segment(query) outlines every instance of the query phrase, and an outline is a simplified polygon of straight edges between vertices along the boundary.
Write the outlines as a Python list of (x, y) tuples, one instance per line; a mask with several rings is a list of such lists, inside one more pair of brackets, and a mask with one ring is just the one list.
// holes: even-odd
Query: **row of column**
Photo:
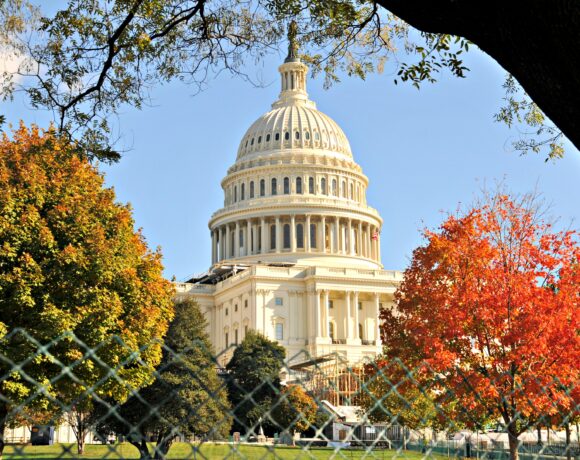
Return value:
[(303, 215), (301, 216), (291, 215), (282, 219), (281, 215), (271, 218), (249, 219), (226, 224), (211, 230), (212, 246), (212, 264), (228, 259), (268, 253), (279, 253), (284, 251), (297, 252), (315, 252), (358, 256), (380, 261), (380, 235), (378, 226), (362, 221), (349, 218)]
[[(330, 339), (330, 290), (315, 290), (314, 315), (314, 338)], [(359, 327), (359, 311), (358, 306), (359, 296), (359, 292), (355, 291), (346, 291), (345, 294), (347, 318), (346, 339), (360, 340)], [(377, 345), (379, 344), (380, 332), (379, 326), (380, 310), (380, 293), (374, 293), (374, 317), (376, 317), (374, 338)]]

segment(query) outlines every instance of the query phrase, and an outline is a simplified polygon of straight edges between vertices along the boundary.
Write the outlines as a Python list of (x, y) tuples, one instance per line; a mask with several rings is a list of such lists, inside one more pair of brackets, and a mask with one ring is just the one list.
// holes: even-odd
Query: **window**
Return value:
[(248, 306), (248, 301), (246, 298), (244, 301), (244, 308), (247, 308)]
[(254, 145), (254, 138), (252, 138), (250, 144), (253, 145)]
[(270, 249), (276, 249), (276, 227), (275, 225), (271, 225), (270, 230)]
[(283, 247), (286, 249), (290, 248), (290, 225), (288, 224), (284, 224), (283, 229)]
[(271, 195), (277, 195), (277, 180), (276, 178), (272, 178), (271, 183)]
[(315, 248), (317, 247), (316, 240), (316, 224), (311, 223), (310, 226), (310, 244), (311, 248)]
[(275, 300), (275, 305), (278, 306), (282, 306), (283, 304), (283, 298), (281, 297), (276, 297)]
[(280, 137), (280, 134), (279, 133), (275, 133), (275, 140), (278, 141), (279, 141)]
[(266, 142), (269, 142), (271, 137), (271, 136), (272, 135), (268, 134), (266, 136)]
[(235, 304), (234, 311), (237, 312), (238, 310), (238, 304)]
[(306, 140), (310, 140), (310, 134), (308, 130), (307, 132), (306, 130), (305, 135)]
[(363, 326), (360, 322), (358, 326), (359, 330), (359, 337), (360, 339), (364, 339), (363, 328)]
[(296, 227), (296, 240), (297, 240), (296, 244), (297, 248), (304, 248), (304, 236), (303, 225), (299, 223)]
[(234, 186), (234, 202), (237, 202), (237, 186)]
[(352, 182), (350, 185), (350, 191), (349, 196), (351, 200), (354, 198), (354, 190)]
[(276, 323), (276, 327), (275, 332), (276, 340), (283, 340), (284, 338), (284, 327), (282, 323)]
[(314, 137), (315, 135), (315, 140), (318, 141), (320, 140), (320, 134), (317, 132), (315, 132)]
[(333, 302), (334, 301), (330, 300), (328, 302), (328, 307), (329, 309), (333, 309), (334, 305), (333, 306)]
[(314, 194), (315, 193), (314, 186), (314, 179), (313, 177), (309, 177), (308, 181), (309, 191), (310, 194)]
[(244, 246), (243, 230), (241, 229), (240, 228), (238, 232), (239, 236), (239, 246), (242, 247)]
[(346, 198), (347, 196), (347, 191), (346, 182), (344, 181), (342, 181), (342, 194), (343, 198)]
[(245, 198), (245, 185), (243, 182), (241, 185), (241, 200), (244, 200)]
[(336, 179), (332, 179), (332, 195), (337, 196), (338, 196), (337, 189), (337, 181)]
[(335, 331), (334, 324), (332, 321), (328, 323), (328, 332), (331, 339), (334, 339), (335, 337)]
[(296, 180), (296, 193), (298, 194), (302, 194), (302, 179), (301, 177), (297, 177)]
[(228, 316), (229, 312), (229, 309), (227, 308), (225, 308), (225, 316)]
[(260, 196), (265, 196), (265, 181), (266, 180), (262, 179), (260, 181)]
[(234, 341), (235, 345), (238, 345), (238, 331), (237, 327), (234, 331)]
[(325, 178), (321, 178), (321, 193), (325, 195), (327, 194), (326, 184), (326, 180)]
[(226, 331), (225, 336), (225, 346), (228, 347), (229, 345), (229, 335)]
[(295, 139), (298, 140), (300, 139), (300, 135), (299, 131), (296, 131), (295, 134)]
[(362, 302), (358, 302), (358, 309), (361, 310), (362, 310), (363, 306)]
[(284, 194), (289, 194), (290, 192), (290, 182), (288, 177), (285, 177), (283, 181)]
[(258, 143), (261, 143), (262, 138), (260, 135), (258, 138)]
[(249, 197), (250, 199), (254, 198), (254, 182), (252, 181), (250, 182), (249, 191)]
[(244, 328), (244, 336), (247, 336), (248, 330), (248, 325), (245, 325)]
[(286, 139), (284, 140), (289, 140), (290, 136), (289, 132), (285, 132), (284, 138)]

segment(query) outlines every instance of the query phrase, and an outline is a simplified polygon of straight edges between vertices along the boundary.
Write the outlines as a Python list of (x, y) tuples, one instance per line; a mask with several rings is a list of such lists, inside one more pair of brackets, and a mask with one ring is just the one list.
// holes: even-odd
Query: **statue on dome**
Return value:
[(298, 59), (298, 44), (296, 40), (298, 30), (298, 26), (295, 20), (292, 20), (289, 25), (287, 34), (288, 40), (288, 55), (284, 62), (290, 62), (294, 61)]

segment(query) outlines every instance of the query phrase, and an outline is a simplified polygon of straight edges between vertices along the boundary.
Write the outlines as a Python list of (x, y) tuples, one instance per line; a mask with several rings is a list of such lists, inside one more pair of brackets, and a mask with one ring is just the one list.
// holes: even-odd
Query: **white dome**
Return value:
[(316, 109), (316, 104), (308, 98), (306, 91), (306, 77), (307, 67), (300, 62), (285, 62), (279, 69), (282, 77), (282, 89), (279, 99), (272, 106), (272, 110), (263, 115), (254, 122), (243, 137), (238, 149), (237, 160), (244, 160), (281, 150), (292, 149), (310, 150), (323, 155), (345, 157), (352, 160), (352, 155), (348, 139), (340, 127), (329, 117)]

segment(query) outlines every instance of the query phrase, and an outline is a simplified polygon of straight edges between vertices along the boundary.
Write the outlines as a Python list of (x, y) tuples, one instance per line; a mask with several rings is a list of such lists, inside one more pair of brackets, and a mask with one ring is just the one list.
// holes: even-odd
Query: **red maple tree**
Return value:
[(517, 460), (518, 436), (539, 420), (563, 410), (572, 412), (577, 404), (575, 387), (580, 378), (580, 249), (575, 231), (554, 231), (551, 224), (543, 219), (543, 212), (534, 194), (515, 198), (503, 193), (487, 196), (481, 203), (462, 214), (448, 217), (438, 231), (425, 231), (426, 244), (416, 249), (396, 296), (397, 306), (395, 311), (382, 311), (382, 334), (387, 355), (399, 357), (410, 366), (419, 367), (430, 382), (437, 379), (442, 408), (451, 416), (462, 417), (468, 425), (475, 420), (491, 419), (504, 421), (508, 434), (511, 460)]

